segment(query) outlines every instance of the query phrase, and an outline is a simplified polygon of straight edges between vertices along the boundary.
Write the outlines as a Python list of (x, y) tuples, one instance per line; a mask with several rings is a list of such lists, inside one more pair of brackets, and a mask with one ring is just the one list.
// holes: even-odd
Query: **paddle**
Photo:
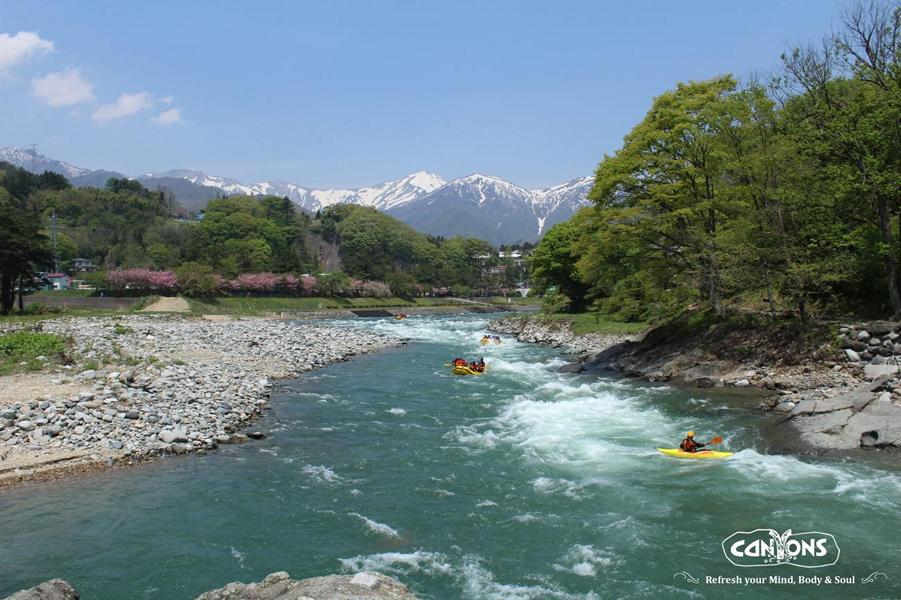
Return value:
[(722, 443), (723, 439), (721, 436), (717, 436), (713, 438), (705, 445), (710, 445)]

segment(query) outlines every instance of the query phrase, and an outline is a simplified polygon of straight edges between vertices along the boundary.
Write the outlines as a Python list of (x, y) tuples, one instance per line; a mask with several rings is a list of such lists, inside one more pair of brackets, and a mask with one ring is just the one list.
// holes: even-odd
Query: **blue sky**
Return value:
[(2, 0), (0, 12), (0, 146), (38, 145), (39, 152), (89, 168), (105, 168), (130, 174), (174, 168), (194, 168), (247, 181), (282, 180), (315, 187), (359, 187), (427, 169), (449, 179), (480, 171), (530, 187), (543, 187), (591, 173), (604, 154), (616, 151), (623, 137), (645, 114), (653, 97), (681, 82), (731, 72), (740, 77), (775, 69), (787, 44), (817, 41), (836, 21), (842, 0), (650, 1), (335, 1), (54, 1)]

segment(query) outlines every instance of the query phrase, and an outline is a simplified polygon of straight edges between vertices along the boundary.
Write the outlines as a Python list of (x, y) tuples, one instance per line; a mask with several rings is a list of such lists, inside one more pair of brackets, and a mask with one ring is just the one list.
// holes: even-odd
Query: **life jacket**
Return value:
[(686, 452), (696, 452), (698, 448), (697, 443), (691, 438), (685, 438), (680, 445), (680, 449)]
[(465, 366), (467, 363), (466, 359), (458, 358), (453, 360), (453, 365), (456, 366)]

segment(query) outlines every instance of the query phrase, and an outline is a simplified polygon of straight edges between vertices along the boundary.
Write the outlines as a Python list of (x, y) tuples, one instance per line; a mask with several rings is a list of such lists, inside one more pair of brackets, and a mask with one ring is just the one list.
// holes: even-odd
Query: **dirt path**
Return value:
[(140, 310), (140, 312), (159, 312), (182, 313), (190, 312), (190, 305), (184, 298), (178, 297), (163, 297), (152, 304)]
[(84, 390), (89, 389), (89, 385), (78, 383), (51, 383), (51, 380), (59, 380), (62, 375), (56, 374), (37, 373), (39, 374), (21, 374), (9, 375), (0, 377), (0, 408), (18, 403), (34, 400), (46, 396), (61, 398), (71, 397)]

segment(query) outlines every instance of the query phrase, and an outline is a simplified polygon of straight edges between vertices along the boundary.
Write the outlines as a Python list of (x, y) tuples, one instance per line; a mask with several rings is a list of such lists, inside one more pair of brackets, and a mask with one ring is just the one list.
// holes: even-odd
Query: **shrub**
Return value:
[(182, 294), (191, 297), (209, 297), (214, 295), (219, 291), (222, 286), (222, 278), (218, 275), (214, 273), (212, 268), (207, 265), (200, 264), (195, 262), (188, 262), (179, 267), (176, 272), (178, 284)]
[(107, 272), (107, 282), (110, 288), (116, 290), (128, 290), (144, 292), (174, 293), (178, 288), (178, 279), (174, 273), (167, 271), (156, 271), (148, 269), (128, 269)]

